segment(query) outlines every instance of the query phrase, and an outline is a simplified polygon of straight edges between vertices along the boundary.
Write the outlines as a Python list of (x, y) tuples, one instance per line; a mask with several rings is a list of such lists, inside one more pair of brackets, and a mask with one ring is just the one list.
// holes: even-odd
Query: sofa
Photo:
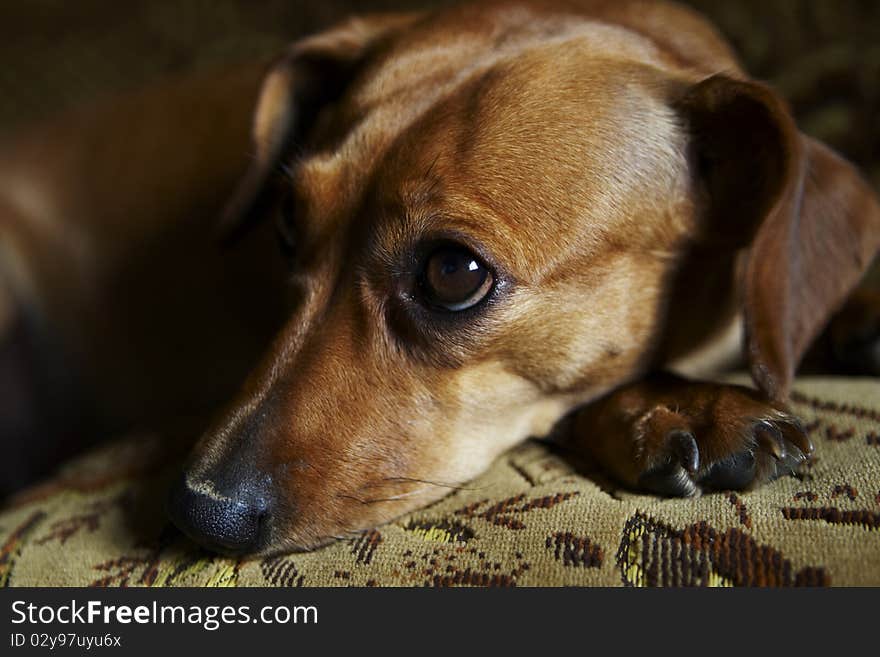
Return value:
[[(688, 500), (662, 499), (622, 490), (597, 472), (574, 465), (552, 445), (532, 440), (505, 454), (482, 476), (433, 505), (372, 530), (312, 552), (246, 560), (229, 560), (199, 549), (168, 524), (164, 511), (165, 492), (179, 465), (180, 454), (161, 436), (143, 432), (118, 438), (67, 463), (54, 476), (18, 494), (0, 513), (0, 586), (160, 586), (825, 586), (880, 585), (880, 382), (876, 379), (802, 377), (796, 381), (793, 408), (804, 421), (817, 448), (805, 471), (750, 492), (719, 492)], [(321, 28), (354, 8), (344, 0), (323, 2), (219, 0), (208, 13), (200, 3), (136, 0), (122, 7), (105, 0), (42, 0), (9, 6), (0, 34), (0, 57), (13, 65), (0, 70), (0, 131), (15, 132), (20, 126), (98, 96), (131, 88), (169, 74), (224, 66), (251, 57), (267, 57), (293, 37)], [(689, 3), (707, 12), (730, 38), (752, 72), (779, 88), (789, 99), (803, 129), (844, 152), (880, 187), (880, 49), (880, 3), (792, 3), (787, 0), (747, 0), (732, 4), (693, 0)], [(356, 10), (397, 8), (420, 3), (376, 0)]]
[(880, 384), (876, 379), (802, 378), (795, 383), (794, 405), (817, 449), (804, 471), (749, 492), (722, 491), (688, 499), (663, 499), (624, 490), (582, 465), (577, 466), (554, 446), (531, 440), (504, 455), (482, 476), (432, 505), (382, 526), (311, 552), (246, 559), (226, 559), (199, 548), (170, 525), (163, 510), (167, 488), (179, 465), (156, 435), (142, 434), (111, 442), (66, 465), (55, 477), (19, 495), (16, 502), (0, 515), (0, 586), (505, 586), (764, 586), (768, 587), (880, 585)]

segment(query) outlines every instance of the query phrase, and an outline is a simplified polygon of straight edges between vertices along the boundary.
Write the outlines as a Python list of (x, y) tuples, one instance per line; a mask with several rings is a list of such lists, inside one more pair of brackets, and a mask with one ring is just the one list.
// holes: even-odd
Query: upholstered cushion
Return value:
[(352, 539), (309, 553), (239, 561), (214, 556), (195, 546), (167, 524), (163, 511), (164, 493), (175, 466), (162, 462), (162, 445), (156, 437), (136, 436), (113, 444), (68, 465), (55, 479), (26, 493), (17, 505), (0, 514), (0, 583), (10, 585), (170, 586), (175, 585), (224, 586), (359, 586), (734, 585), (880, 585), (880, 383), (875, 379), (804, 379), (797, 381), (794, 408), (803, 419), (817, 448), (815, 456), (801, 478), (786, 477), (750, 493), (721, 492), (696, 499), (666, 500), (616, 489), (596, 474), (581, 474), (549, 447), (532, 440), (502, 457), (480, 478), (433, 505)]

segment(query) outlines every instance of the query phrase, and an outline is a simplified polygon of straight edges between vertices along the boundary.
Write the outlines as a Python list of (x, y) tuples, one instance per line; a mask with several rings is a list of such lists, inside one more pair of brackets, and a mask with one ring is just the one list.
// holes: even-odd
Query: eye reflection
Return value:
[(442, 246), (434, 251), (425, 262), (421, 278), (423, 291), (428, 303), (452, 311), (461, 311), (476, 305), (487, 295), (492, 286), (493, 278), (488, 268), (473, 252), (462, 246), (453, 244)]

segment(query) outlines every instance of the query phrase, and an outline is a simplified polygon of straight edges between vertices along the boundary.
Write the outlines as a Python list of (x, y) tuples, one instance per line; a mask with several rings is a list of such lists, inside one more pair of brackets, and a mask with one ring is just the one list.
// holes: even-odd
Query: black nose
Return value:
[(257, 551), (264, 541), (269, 512), (268, 481), (249, 478), (227, 490), (217, 490), (211, 481), (192, 481), (184, 475), (174, 485), (169, 496), (168, 507), (170, 518), (178, 528), (201, 545), (215, 551), (228, 554), (239, 554)]

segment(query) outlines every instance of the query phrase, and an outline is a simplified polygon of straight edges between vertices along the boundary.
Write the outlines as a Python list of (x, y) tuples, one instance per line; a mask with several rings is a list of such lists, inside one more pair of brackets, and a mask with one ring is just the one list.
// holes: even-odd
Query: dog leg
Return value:
[(668, 496), (692, 496), (706, 490), (751, 488), (781, 476), (796, 472), (813, 448), (798, 420), (783, 406), (766, 401), (755, 391), (741, 386), (692, 381), (670, 374), (661, 374), (626, 386), (577, 412), (574, 418), (571, 439), (575, 448), (594, 458), (609, 474), (630, 487)]

